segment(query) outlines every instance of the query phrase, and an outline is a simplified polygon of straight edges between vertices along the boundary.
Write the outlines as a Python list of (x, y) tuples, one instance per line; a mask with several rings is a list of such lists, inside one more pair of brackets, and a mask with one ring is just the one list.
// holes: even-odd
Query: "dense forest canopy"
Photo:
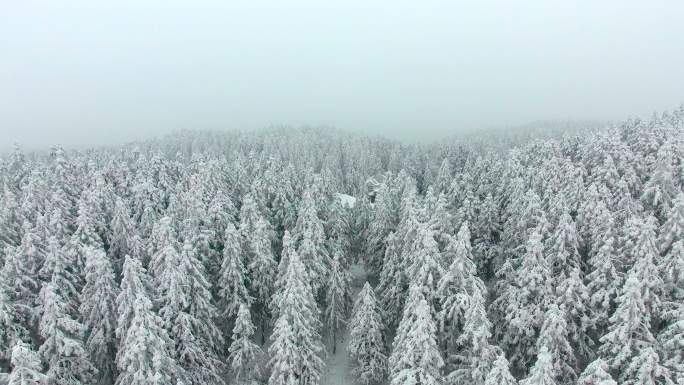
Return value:
[(352, 364), (351, 379), (362, 385), (449, 385), (684, 384), (684, 108), (600, 128), (592, 124), (535, 124), (521, 131), (475, 134), (428, 144), (412, 144), (329, 129), (272, 129), (255, 132), (182, 131), (165, 137), (121, 146), (66, 151), (62, 146), (26, 154), (17, 147), (0, 161), (0, 373), (0, 383), (19, 384), (184, 385), (224, 384), (315, 385), (326, 381), (332, 356), (346, 355)]

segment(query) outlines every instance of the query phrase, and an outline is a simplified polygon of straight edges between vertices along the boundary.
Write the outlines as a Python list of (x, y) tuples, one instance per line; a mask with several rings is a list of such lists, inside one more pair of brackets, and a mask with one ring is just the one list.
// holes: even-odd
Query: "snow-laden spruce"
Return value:
[(263, 353), (259, 345), (252, 341), (254, 337), (255, 327), (252, 322), (250, 312), (248, 306), (244, 303), (240, 304), (232, 334), (232, 342), (228, 350), (229, 354), (228, 358), (233, 375), (237, 383), (248, 385), (260, 379), (262, 371), (260, 361), (262, 358)]
[(444, 365), (437, 343), (436, 335), (437, 329), (433, 317), (431, 308), (423, 294), (425, 289), (418, 285), (412, 285), (409, 291), (409, 297), (406, 303), (403, 316), (392, 345), (392, 353), (389, 358), (389, 376), (391, 385), (403, 385), (418, 384), (433, 385), (442, 384), (441, 369)]
[(40, 359), (37, 353), (31, 349), (30, 345), (20, 341), (12, 348), (11, 362), (12, 370), (8, 378), (8, 385), (44, 385), (48, 379), (46, 375), (41, 371), (43, 370)]
[(270, 358), (269, 365), (272, 369), (269, 379), (269, 385), (289, 385), (295, 383), (306, 385), (314, 385), (319, 383), (324, 363), (322, 359), (324, 348), (321, 342), (319, 312), (309, 281), (309, 276), (298, 254), (294, 251), (289, 254), (289, 260), (286, 273), (284, 290), (277, 306), (279, 315), (274, 328), (269, 349)]
[(387, 363), (386, 346), (383, 332), (384, 326), (379, 307), (372, 287), (366, 281), (354, 305), (352, 317), (349, 324), (350, 336), (348, 347), (348, 352), (354, 363), (353, 373), (358, 378), (359, 382), (365, 385), (373, 385), (381, 383), (387, 374)]

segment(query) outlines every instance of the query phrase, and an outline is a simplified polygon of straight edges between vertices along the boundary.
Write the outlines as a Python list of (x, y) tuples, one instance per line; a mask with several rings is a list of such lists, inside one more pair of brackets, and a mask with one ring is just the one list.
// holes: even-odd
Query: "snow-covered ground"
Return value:
[[(347, 329), (344, 334), (343, 338), (338, 341), (337, 346), (336, 353), (328, 356), (326, 362), (326, 367), (322, 378), (321, 385), (347, 385), (356, 383), (352, 373), (352, 363), (349, 358), (347, 351), (347, 346), (349, 339), (349, 330)], [(352, 297), (354, 302), (366, 281), (367, 275), (361, 265), (356, 264), (351, 266), (352, 283)]]
[(354, 207), (356, 202), (356, 198), (352, 196), (345, 194), (340, 193), (336, 193), (336, 198), (345, 206), (349, 208), (353, 208)]

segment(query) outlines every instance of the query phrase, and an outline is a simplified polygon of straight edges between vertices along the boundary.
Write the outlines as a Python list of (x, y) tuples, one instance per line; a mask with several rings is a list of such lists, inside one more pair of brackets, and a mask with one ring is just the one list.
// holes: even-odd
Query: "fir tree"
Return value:
[(405, 293), (408, 287), (408, 280), (406, 272), (406, 263), (405, 259), (400, 253), (400, 247), (399, 242), (395, 233), (390, 233), (387, 238), (387, 246), (385, 249), (385, 256), (380, 277), (380, 281), (375, 290), (376, 290), (385, 321), (390, 329), (396, 328), (401, 318), (401, 309), (403, 309), (405, 298)]
[(28, 337), (28, 331), (21, 322), (21, 320), (16, 310), (13, 298), (13, 293), (10, 289), (10, 280), (5, 277), (5, 271), (0, 276), (0, 361), (4, 361), (9, 362), (15, 345)]
[(12, 350), (11, 361), (13, 368), (8, 378), (8, 385), (42, 385), (46, 383), (48, 379), (46, 375), (42, 373), (42, 366), (39, 356), (31, 348), (31, 346), (19, 340)]
[(467, 222), (462, 224), (457, 236), (450, 241), (444, 253), (451, 262), (450, 266), (443, 275), (438, 284), (436, 294), (439, 299), (441, 310), (438, 315), (438, 324), (441, 332), (448, 336), (445, 340), (453, 344), (462, 331), (464, 314), (468, 309), (470, 302), (470, 297), (476, 293), (482, 298), (486, 296), (486, 289), (484, 283), (476, 275), (476, 267), (472, 260), (470, 241), (470, 234)]
[(509, 364), (504, 355), (500, 354), (495, 361), (491, 369), (487, 375), (485, 381), (484, 385), (517, 385), (517, 381), (515, 379), (511, 374), (509, 370)]
[(644, 290), (645, 282), (639, 280), (637, 272), (631, 270), (617, 300), (618, 304), (617, 309), (611, 317), (608, 332), (599, 340), (602, 344), (600, 351), (603, 356), (607, 358), (609, 364), (616, 372), (623, 373), (632, 357), (640, 351), (653, 343), (654, 337), (651, 332), (651, 323), (652, 319), (645, 303)]
[(555, 374), (551, 355), (546, 346), (542, 346), (539, 351), (537, 356), (537, 360), (530, 370), (529, 376), (523, 380), (520, 381), (520, 385), (554, 385), (558, 384), (555, 379)]
[(354, 306), (353, 313), (349, 326), (350, 332), (350, 340), (348, 346), (348, 351), (355, 364), (353, 372), (362, 384), (367, 385), (378, 384), (384, 379), (387, 372), (387, 362), (386, 349), (383, 334), (384, 328), (379, 308), (373, 290), (368, 282), (366, 282), (358, 297)]
[(259, 218), (255, 225), (254, 232), (251, 236), (249, 242), (250, 255), (247, 266), (249, 271), (249, 286), (252, 296), (255, 300), (255, 304), (254, 310), (257, 315), (262, 321), (261, 327), (263, 332), (266, 326), (266, 322), (268, 318), (268, 307), (273, 291), (273, 285), (276, 278), (277, 266), (271, 246), (271, 232), (268, 224), (263, 218)]
[(241, 246), (239, 236), (235, 228), (231, 223), (227, 223), (224, 237), (223, 260), (219, 274), (218, 285), (219, 290), (220, 306), (223, 311), (224, 316), (231, 318), (236, 316), (239, 309), (243, 304), (250, 305), (253, 298), (249, 295), (246, 284), (248, 278), (246, 272), (242, 259)]
[(134, 316), (135, 302), (141, 294), (149, 301), (149, 296), (151, 292), (149, 278), (140, 260), (134, 257), (126, 256), (124, 261), (119, 293), (116, 299), (117, 307), (116, 337), (120, 340), (118, 357), (121, 353), (120, 349), (123, 342), (126, 337), (131, 323)]
[(272, 343), (268, 350), (271, 356), (269, 365), (273, 368), (269, 379), (269, 385), (289, 385), (297, 382), (303, 385), (313, 385), (319, 382), (323, 365), (321, 355), (324, 350), (319, 332), (320, 326), (317, 306), (302, 263), (297, 252), (292, 252), (289, 257), (284, 290), (277, 305), (279, 315), (271, 339)]
[(599, 357), (588, 365), (579, 377), (576, 385), (618, 385), (611, 376), (608, 370), (608, 366), (604, 360)]
[(131, 243), (135, 230), (135, 226), (129, 214), (128, 208), (121, 198), (117, 198), (111, 223), (111, 234), (108, 240), (109, 247), (108, 254), (112, 260), (114, 265), (121, 269), (126, 255), (133, 255), (132, 245)]
[(104, 251), (89, 247), (84, 251), (87, 256), (85, 272), (85, 284), (81, 293), (81, 304), (79, 309), (86, 331), (85, 349), (92, 362), (98, 370), (96, 383), (104, 385), (113, 383), (117, 376), (115, 360), (118, 343), (116, 336), (116, 329), (117, 309), (116, 300), (118, 292), (111, 263)]
[(601, 240), (589, 261), (590, 273), (586, 275), (587, 289), (590, 294), (589, 303), (591, 311), (592, 328), (597, 331), (601, 330), (605, 330), (608, 324), (608, 320), (615, 307), (615, 299), (618, 293), (621, 283), (622, 278), (618, 269), (618, 258), (615, 244), (616, 240), (613, 228), (613, 220), (611, 215), (605, 217), (606, 229), (602, 236)]
[(324, 318), (326, 327), (329, 334), (332, 350), (332, 354), (336, 354), (337, 339), (338, 335), (344, 330), (351, 304), (350, 285), (350, 277), (348, 272), (342, 264), (344, 257), (342, 248), (338, 242), (335, 247), (333, 253), (326, 290)]
[(188, 384), (223, 384), (220, 375), (220, 365), (216, 353), (224, 341), (215, 323), (217, 312), (211, 301), (210, 286), (206, 279), (202, 263), (198, 260), (190, 242), (186, 240), (180, 254), (171, 251), (167, 254), (156, 278), (160, 306), (159, 314), (169, 335), (175, 344), (175, 361), (183, 370)]
[(510, 354), (512, 363), (517, 367), (522, 369), (532, 360), (535, 349), (533, 348), (543, 321), (544, 312), (551, 300), (550, 271), (542, 252), (541, 236), (539, 229), (535, 229), (530, 235), (521, 263), (515, 274), (513, 285), (504, 291), (502, 304), (504, 309), (502, 313), (505, 317), (505, 321), (501, 320), (505, 328), (501, 334), (501, 343)]
[(423, 294), (424, 289), (413, 284), (409, 290), (410, 294), (404, 309), (404, 313), (395, 338), (391, 355), (389, 359), (389, 369), (390, 381), (391, 385), (414, 384), (422, 384), (429, 385), (443, 383), (440, 371), (444, 364), (436, 340), (436, 326), (432, 316), (432, 311)]
[(50, 383), (67, 385), (82, 384), (90, 384), (93, 375), (97, 373), (97, 369), (93, 366), (88, 357), (83, 342), (84, 326), (69, 314), (70, 309), (68, 302), (59, 294), (55, 276), (52, 281), (46, 284), (41, 291), (41, 298), (43, 309), (43, 315), (40, 320), (39, 327), (39, 332), (43, 342), (39, 349), (39, 353), (48, 368), (46, 373)]
[(641, 349), (636, 356), (634, 356), (625, 370), (620, 376), (621, 383), (628, 385), (667, 385), (674, 384), (669, 370), (660, 364), (660, 358), (651, 345)]
[(556, 304), (551, 304), (545, 315), (545, 319), (537, 343), (537, 348), (540, 352), (542, 348), (546, 348), (551, 357), (554, 375), (556, 382), (560, 384), (567, 384), (574, 383), (577, 376), (576, 372), (577, 362), (573, 349), (568, 341), (568, 327), (567, 327), (565, 311), (559, 308)]
[(263, 353), (260, 347), (252, 341), (253, 336), (255, 332), (255, 328), (251, 320), (249, 309), (246, 304), (241, 304), (238, 311), (236, 321), (232, 333), (232, 342), (229, 348), (229, 360), (233, 375), (239, 384), (249, 384), (261, 377), (261, 370), (259, 361)]
[(428, 229), (426, 225), (421, 224), (418, 230), (417, 242), (411, 249), (409, 256), (410, 263), (409, 266), (408, 277), (410, 284), (423, 289), (425, 298), (434, 310), (435, 293), (438, 283), (443, 274), (443, 269), (441, 263), (441, 256), (432, 231)]
[[(182, 378), (182, 373), (169, 351), (173, 344), (166, 332), (162, 327), (163, 321), (152, 310), (152, 304), (143, 292), (138, 292), (131, 312), (133, 316), (124, 338), (119, 348), (117, 359), (117, 366), (119, 370), (119, 375), (116, 382), (117, 385), (145, 385), (152, 384), (156, 385), (177, 384), (177, 379)], [(124, 275), (127, 269), (124, 265)], [(128, 258), (125, 264), (131, 259)]]

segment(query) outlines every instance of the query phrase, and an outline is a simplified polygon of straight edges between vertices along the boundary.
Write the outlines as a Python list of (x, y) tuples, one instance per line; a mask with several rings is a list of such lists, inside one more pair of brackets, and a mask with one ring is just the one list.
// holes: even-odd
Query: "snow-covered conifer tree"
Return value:
[(217, 311), (213, 305), (210, 290), (210, 285), (206, 279), (203, 267), (189, 241), (185, 240), (180, 254), (172, 251), (165, 255), (164, 262), (155, 278), (160, 305), (159, 314), (170, 337), (175, 343), (175, 360), (185, 373), (185, 379), (189, 385), (210, 384), (223, 384), (220, 374), (220, 363), (216, 354), (223, 343), (221, 334), (215, 323)]
[(529, 376), (519, 382), (520, 385), (556, 385), (559, 383), (554, 379), (556, 374), (554, 370), (551, 353), (548, 350), (546, 346), (541, 346), (537, 355), (537, 360), (530, 370)]
[(135, 302), (139, 295), (144, 295), (149, 300), (151, 290), (149, 277), (140, 260), (130, 256), (126, 256), (124, 261), (122, 273), (122, 279), (120, 283), (120, 290), (116, 299), (117, 309), (116, 335), (120, 342), (117, 356), (121, 354), (121, 348), (131, 323), (134, 316)]
[(250, 234), (248, 246), (249, 248), (249, 256), (247, 266), (249, 273), (249, 287), (252, 296), (255, 300), (253, 312), (262, 320), (262, 331), (265, 327), (265, 323), (268, 318), (268, 306), (272, 295), (277, 272), (277, 265), (273, 253), (271, 245), (271, 231), (269, 225), (265, 219), (259, 218), (255, 224), (254, 232)]
[(580, 375), (577, 381), (577, 385), (617, 385), (617, 384), (610, 375), (608, 366), (604, 360), (599, 358), (590, 363)]
[(503, 354), (500, 354), (494, 362), (492, 367), (486, 377), (484, 385), (517, 385), (517, 381), (511, 374), (509, 368), (509, 364), (507, 360)]
[(511, 357), (511, 363), (522, 370), (534, 357), (534, 346), (543, 321), (545, 309), (552, 300), (551, 295), (552, 291), (550, 277), (550, 270), (546, 260), (543, 256), (540, 229), (536, 228), (530, 235), (521, 263), (515, 274), (513, 285), (502, 294), (502, 300), (500, 305), (505, 309), (501, 312), (506, 320), (497, 320), (499, 327), (503, 329), (499, 334), (501, 339), (500, 343)]
[(349, 325), (350, 333), (350, 340), (348, 346), (348, 351), (354, 362), (353, 372), (362, 384), (367, 385), (378, 384), (384, 379), (387, 372), (387, 358), (383, 332), (384, 328), (379, 308), (372, 287), (366, 282), (355, 303), (351, 320)]
[(393, 343), (392, 350), (389, 360), (389, 368), (390, 384), (395, 385), (404, 385), (415, 384), (436, 385), (442, 383), (441, 369), (444, 364), (437, 344), (436, 335), (437, 330), (430, 306), (424, 296), (424, 288), (412, 284), (409, 290), (409, 298), (405, 306), (403, 316)]
[(462, 331), (464, 321), (463, 317), (470, 303), (470, 298), (476, 291), (481, 298), (486, 297), (486, 289), (484, 283), (477, 276), (476, 266), (473, 262), (470, 243), (470, 233), (468, 229), (468, 223), (464, 222), (455, 238), (450, 241), (444, 253), (451, 262), (450, 266), (443, 275), (438, 284), (436, 294), (440, 302), (440, 311), (438, 315), (438, 323), (440, 330), (446, 337), (443, 341), (453, 344)]
[(97, 373), (97, 370), (90, 361), (84, 346), (84, 326), (70, 315), (70, 305), (60, 294), (57, 285), (55, 275), (53, 280), (44, 285), (41, 291), (41, 298), (43, 313), (39, 325), (39, 333), (43, 340), (39, 350), (39, 354), (47, 365), (47, 376), (50, 383), (64, 385), (91, 384), (93, 375)]
[(550, 355), (555, 379), (560, 384), (566, 384), (574, 383), (577, 376), (576, 372), (577, 362), (573, 349), (568, 340), (568, 329), (566, 319), (565, 311), (555, 304), (551, 304), (546, 312), (545, 317), (537, 343), (537, 349), (540, 350), (545, 347)]
[(302, 262), (296, 252), (292, 252), (289, 257), (284, 290), (280, 297), (277, 306), (279, 313), (271, 339), (272, 343), (269, 348), (271, 358), (269, 364), (272, 370), (269, 380), (269, 385), (289, 385), (295, 383), (299, 383), (303, 385), (313, 385), (318, 384), (324, 364), (321, 357), (324, 350), (319, 332), (320, 324), (317, 305)]
[(112, 220), (110, 225), (111, 229), (110, 239), (108, 241), (109, 247), (108, 252), (108, 256), (112, 259), (112, 263), (120, 269), (124, 261), (126, 255), (133, 255), (131, 242), (135, 231), (135, 226), (130, 216), (128, 208), (122, 199), (118, 198), (116, 201)]
[(230, 318), (235, 317), (238, 311), (243, 304), (248, 306), (252, 303), (252, 298), (249, 294), (246, 286), (247, 278), (247, 273), (242, 260), (241, 245), (239, 235), (232, 223), (227, 223), (224, 238), (223, 259), (218, 280), (218, 295), (220, 299), (219, 305), (224, 315)]
[[(117, 366), (119, 370), (119, 375), (116, 382), (117, 385), (153, 385), (177, 384), (183, 376), (182, 370), (178, 366), (172, 356), (171, 350), (173, 346), (172, 341), (162, 326), (163, 320), (153, 312), (151, 303), (144, 292), (138, 292), (131, 311), (132, 315), (129, 326), (119, 348), (117, 359)], [(124, 276), (126, 273), (126, 265), (131, 258), (127, 258), (124, 267)]]
[(81, 303), (79, 309), (86, 331), (85, 349), (92, 362), (98, 370), (96, 383), (104, 385), (113, 383), (116, 378), (116, 367), (115, 360), (118, 343), (116, 336), (117, 307), (116, 300), (118, 293), (118, 287), (115, 282), (113, 270), (110, 261), (103, 250), (90, 247), (86, 247), (85, 284), (80, 295)]
[(42, 373), (43, 370), (40, 359), (37, 353), (31, 349), (30, 345), (20, 341), (19, 340), (12, 350), (11, 360), (12, 370), (8, 378), (8, 385), (42, 385), (46, 383), (48, 379), (46, 375)]
[(661, 147), (657, 154), (657, 158), (654, 169), (645, 184), (641, 195), (641, 199), (644, 204), (653, 209), (660, 218), (664, 217), (670, 209), (673, 200), (677, 193), (677, 188), (674, 183), (674, 178), (672, 152), (672, 146), (666, 146)]
[[(0, 361), (4, 361), (9, 362), (15, 345), (28, 337), (28, 332), (22, 323), (20, 318), (16, 310), (14, 300), (14, 293), (10, 288), (10, 279), (5, 277), (5, 271), (0, 274)], [(14, 254), (14, 247), (10, 247), (12, 253)]]
[(325, 308), (324, 313), (325, 325), (330, 338), (330, 342), (332, 349), (332, 354), (336, 354), (337, 339), (338, 335), (344, 330), (351, 304), (350, 281), (351, 279), (343, 264), (344, 257), (342, 248), (338, 241), (334, 247), (333, 254), (326, 286)]
[(424, 224), (420, 224), (417, 230), (417, 242), (411, 249), (409, 256), (408, 276), (409, 284), (424, 290), (424, 296), (433, 309), (435, 305), (435, 294), (439, 281), (443, 274), (443, 268), (440, 262), (442, 258), (432, 231)]
[(229, 360), (233, 375), (239, 384), (250, 384), (261, 376), (260, 359), (263, 353), (258, 345), (252, 341), (253, 336), (255, 332), (255, 328), (252, 322), (248, 306), (243, 303), (239, 308), (236, 321), (232, 333), (232, 342), (229, 348)]
[(651, 331), (652, 318), (645, 302), (644, 289), (646, 283), (639, 280), (637, 272), (631, 270), (617, 300), (618, 305), (616, 310), (610, 319), (610, 325), (606, 334), (599, 339), (602, 344), (600, 351), (603, 357), (606, 357), (607, 361), (612, 369), (619, 373), (623, 373), (631, 359), (640, 351), (654, 342), (654, 337)]

